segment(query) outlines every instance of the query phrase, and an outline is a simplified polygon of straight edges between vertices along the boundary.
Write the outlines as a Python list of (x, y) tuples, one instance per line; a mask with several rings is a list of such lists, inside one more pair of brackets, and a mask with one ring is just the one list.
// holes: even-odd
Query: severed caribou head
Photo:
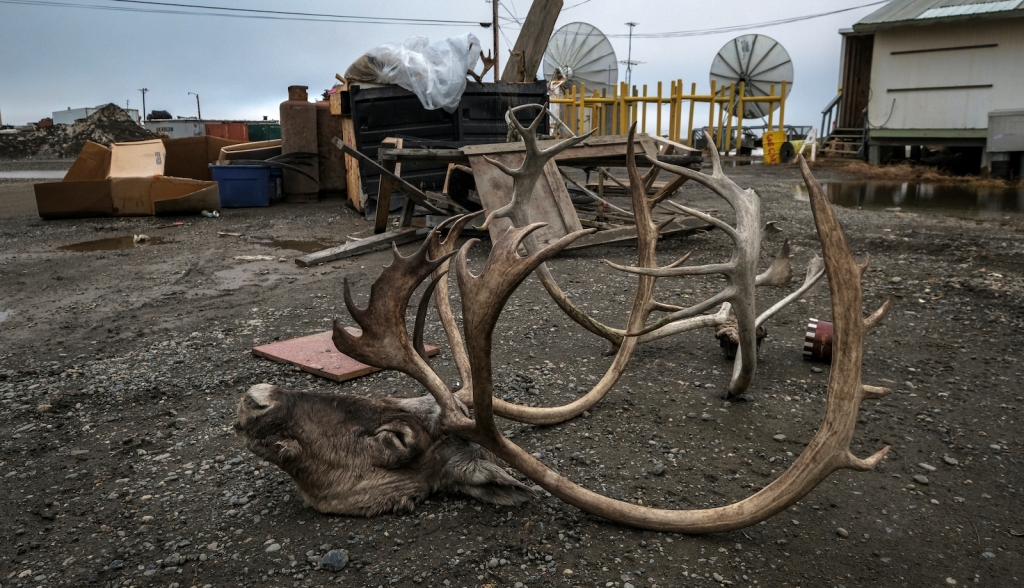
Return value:
[(289, 473), (306, 502), (321, 512), (368, 516), (388, 512), (407, 512), (433, 492), (458, 492), (491, 504), (512, 505), (531, 499), (535, 493), (509, 475), (493, 461), (490, 453), (476, 444), (442, 432), (440, 425), (441, 411), (432, 397), (371, 399), (362, 397), (289, 391), (266, 383), (251, 387), (239, 403), (234, 430), (252, 452)]

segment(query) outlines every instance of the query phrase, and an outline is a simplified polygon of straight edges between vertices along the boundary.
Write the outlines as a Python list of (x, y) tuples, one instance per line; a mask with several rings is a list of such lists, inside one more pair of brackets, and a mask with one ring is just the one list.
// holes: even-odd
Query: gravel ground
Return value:
[[(853, 251), (873, 259), (864, 285), (867, 310), (895, 291), (898, 306), (866, 342), (864, 382), (895, 388), (891, 397), (863, 404), (853, 451), (861, 457), (892, 444), (888, 457), (875, 472), (838, 472), (789, 510), (745, 531), (698, 537), (638, 531), (595, 518), (545, 495), (520, 508), (492, 507), (457, 496), (434, 496), (411, 515), (364, 519), (324, 515), (304, 506), (288, 476), (248, 453), (229, 430), (238, 398), (250, 385), (265, 381), (296, 388), (380, 396), (421, 394), (403, 374), (383, 372), (341, 385), (251, 356), (252, 345), (326, 330), (335, 314), (344, 315), (340, 278), (348, 275), (360, 301), (389, 254), (383, 252), (304, 269), (291, 262), (300, 252), (268, 246), (268, 239), (335, 240), (366, 229), (366, 223), (337, 201), (223, 212), (221, 218), (143, 218), (42, 221), (35, 214), (29, 181), (0, 183), (0, 538), (0, 586), (599, 586), (624, 588), (688, 586), (1011, 586), (1024, 579), (1021, 362), (1024, 283), (1024, 223), (1017, 217), (986, 221), (907, 213), (840, 210)], [(618, 386), (588, 414), (554, 428), (502, 423), (507, 435), (566, 476), (603, 494), (657, 508), (694, 508), (726, 504), (749, 495), (785, 471), (812, 436), (821, 417), (829, 366), (802, 361), (801, 348), (807, 318), (829, 319), (827, 289), (787, 308), (771, 321), (749, 403), (720, 401), (731, 368), (709, 330), (643, 346)], [(503, 398), (538, 406), (564, 402), (587, 390), (610, 365), (606, 344), (570, 323), (532, 278), (513, 296), (496, 330), (496, 381)], [(796, 168), (751, 166), (727, 170), (738, 183), (761, 194), (765, 220), (778, 220), (784, 231), (765, 246), (764, 265), (788, 236), (799, 273), (818, 249), (808, 205), (792, 198), (800, 177)], [(607, 246), (562, 256), (554, 264), (564, 289), (600, 318), (623, 324), (634, 281), (609, 269), (601, 259), (629, 262), (631, 248)], [(658, 253), (664, 264), (693, 249), (693, 264), (726, 258), (728, 238), (713, 232), (661, 242)], [(140, 233), (164, 239), (164, 244), (115, 251), (71, 252), (59, 246)], [(692, 303), (721, 286), (717, 278), (660, 281), (661, 300)], [(689, 185), (675, 198), (723, 210), (702, 188)], [(450, 383), (457, 377), (445, 345), (434, 363)], [(431, 316), (427, 342), (444, 343), (436, 316)], [(277, 261), (237, 262), (241, 255), (274, 255)], [(761, 309), (783, 294), (760, 292)], [(839, 172), (824, 166), (818, 176), (837, 178)], [(218, 231), (243, 233), (243, 237), (218, 237)]]

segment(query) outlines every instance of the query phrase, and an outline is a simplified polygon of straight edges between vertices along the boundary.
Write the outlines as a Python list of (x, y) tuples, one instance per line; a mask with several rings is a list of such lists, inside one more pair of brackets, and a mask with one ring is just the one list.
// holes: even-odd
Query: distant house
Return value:
[[(102, 104), (94, 107), (86, 107), (74, 109), (68, 108), (67, 110), (57, 111), (53, 111), (51, 116), (53, 124), (62, 124), (69, 125), (74, 124), (77, 120), (81, 120), (86, 118), (90, 115), (106, 106), (106, 104)], [(125, 111), (134, 121), (140, 121), (138, 109), (126, 109)]]
[(877, 163), (891, 155), (902, 156), (907, 145), (918, 154), (922, 145), (947, 147), (953, 151), (976, 159), (984, 167), (1007, 167), (1020, 174), (1020, 154), (1024, 146), (1024, 0), (894, 0), (840, 33), (843, 41), (840, 74), (841, 94), (833, 127), (865, 135), (869, 161)]

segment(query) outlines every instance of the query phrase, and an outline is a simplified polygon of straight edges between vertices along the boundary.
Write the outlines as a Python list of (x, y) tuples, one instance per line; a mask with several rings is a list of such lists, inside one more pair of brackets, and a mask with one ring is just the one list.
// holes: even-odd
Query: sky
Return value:
[[(0, 114), (5, 125), (35, 122), (57, 110), (113, 103), (138, 109), (142, 106), (141, 88), (148, 88), (146, 110), (166, 110), (175, 116), (195, 116), (197, 92), (204, 119), (277, 119), (279, 102), (286, 100), (288, 85), (308, 85), (311, 99), (335, 83), (334, 74), (343, 72), (362, 53), (378, 45), (423, 34), (433, 40), (470, 32), (490, 47), (492, 32), (475, 24), (379, 24), (274, 20), (168, 13), (173, 11), (206, 12), (195, 9), (111, 0), (0, 0)], [(824, 106), (835, 96), (838, 87), (840, 38), (838, 32), (879, 8), (875, 0), (790, 0), (783, 2), (732, 0), (566, 0), (556, 27), (576, 21), (588, 22), (610, 36), (628, 33), (626, 22), (637, 22), (634, 33), (664, 33), (760, 23), (854, 7), (864, 7), (815, 19), (748, 30), (677, 38), (633, 38), (632, 51), (634, 85), (665, 83), (680, 78), (707, 92), (711, 63), (720, 48), (738, 34), (761, 33), (776, 39), (790, 52), (796, 76), (786, 109), (786, 123), (818, 126)], [(326, 14), (485, 22), (491, 21), (491, 4), (483, 0), (167, 0), (174, 3)], [(526, 18), (530, 0), (500, 0), (500, 50), (503, 60), (519, 32), (514, 19)], [(619, 60), (626, 60), (629, 40), (618, 36), (610, 38)]]

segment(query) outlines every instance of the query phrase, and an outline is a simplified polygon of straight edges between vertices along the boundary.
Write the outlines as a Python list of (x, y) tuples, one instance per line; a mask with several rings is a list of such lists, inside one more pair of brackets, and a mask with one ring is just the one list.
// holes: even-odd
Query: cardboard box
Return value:
[(34, 185), (37, 207), (41, 217), (47, 219), (119, 216), (145, 216), (163, 214), (195, 214), (203, 210), (220, 209), (218, 185), (212, 179), (208, 165), (218, 159), (221, 148), (240, 142), (212, 137), (191, 137), (180, 139), (167, 139), (115, 144), (112, 149), (88, 141), (62, 182), (39, 183)]

